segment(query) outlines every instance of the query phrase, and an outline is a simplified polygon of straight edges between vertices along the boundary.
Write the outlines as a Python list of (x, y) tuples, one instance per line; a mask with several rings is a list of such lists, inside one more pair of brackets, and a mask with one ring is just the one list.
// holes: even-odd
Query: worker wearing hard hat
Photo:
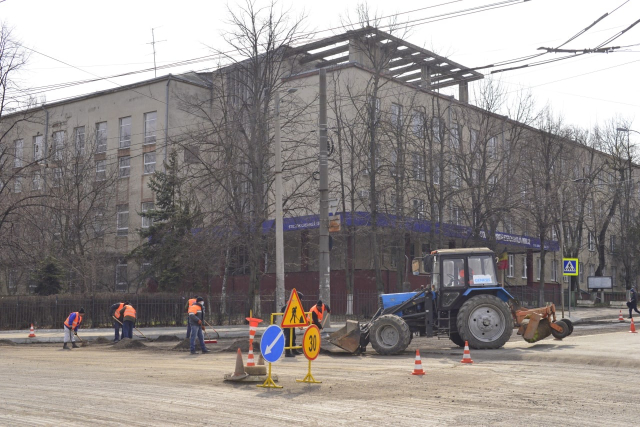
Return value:
[(122, 338), (133, 338), (133, 329), (135, 325), (136, 321), (137, 315), (136, 311), (131, 304), (125, 303), (124, 307), (119, 311), (119, 318), (123, 318), (123, 325)]
[(189, 323), (191, 327), (190, 338), (190, 351), (192, 355), (197, 354), (195, 347), (195, 341), (197, 336), (203, 353), (207, 353), (210, 351), (205, 347), (203, 332), (205, 328), (203, 324), (204, 316), (204, 301), (202, 297), (198, 297), (195, 303), (189, 307)]
[(323, 304), (322, 300), (318, 300), (317, 304), (313, 306), (310, 310), (310, 314), (308, 318), (309, 322), (315, 324), (319, 329), (323, 329), (323, 322), (322, 322), (325, 312), (332, 313), (328, 305)]
[[(197, 294), (196, 296), (188, 300), (186, 308), (187, 312), (187, 317), (189, 313), (189, 308), (194, 304), (195, 304), (198, 298)], [(190, 338), (191, 328), (190, 322), (189, 322), (187, 318), (187, 329), (186, 338), (188, 339)]]
[(77, 330), (82, 322), (85, 311), (82, 307), (78, 312), (74, 312), (70, 313), (64, 323), (64, 330), (65, 332), (63, 349), (69, 349), (68, 343), (70, 340), (72, 344), (72, 348), (79, 348), (75, 343), (75, 335), (77, 332)]

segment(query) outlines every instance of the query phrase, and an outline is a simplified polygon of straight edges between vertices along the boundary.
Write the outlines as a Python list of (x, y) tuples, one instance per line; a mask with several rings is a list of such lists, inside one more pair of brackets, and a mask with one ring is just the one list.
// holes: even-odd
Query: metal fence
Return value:
[[(83, 307), (86, 313), (82, 322), (86, 328), (108, 327), (112, 325), (112, 319), (108, 313), (112, 304), (122, 301), (130, 301), (137, 312), (137, 326), (143, 327), (162, 326), (187, 326), (186, 304), (188, 299), (181, 295), (169, 294), (156, 294), (128, 295), (119, 293), (88, 296), (60, 295), (44, 297), (38, 296), (4, 297), (0, 299), (0, 330), (27, 329), (32, 324), (39, 329), (60, 328), (67, 316)], [(251, 307), (246, 294), (229, 294), (224, 297), (218, 295), (205, 295), (205, 315), (208, 322), (214, 325), (244, 324)], [(353, 315), (346, 316), (346, 295), (340, 294), (331, 295), (332, 320), (343, 321), (347, 318), (356, 319), (369, 319), (378, 308), (378, 298), (376, 292), (360, 292), (353, 295)], [(282, 307), (275, 307), (275, 295), (261, 295), (260, 300), (260, 313), (253, 313), (268, 321), (270, 313), (280, 311)], [(301, 299), (304, 307), (308, 309), (317, 302), (318, 296), (306, 294)]]

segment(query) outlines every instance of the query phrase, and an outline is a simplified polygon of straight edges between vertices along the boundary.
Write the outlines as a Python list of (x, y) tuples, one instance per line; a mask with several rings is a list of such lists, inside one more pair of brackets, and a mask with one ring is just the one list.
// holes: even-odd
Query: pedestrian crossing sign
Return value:
[(308, 326), (308, 322), (300, 299), (298, 294), (295, 288), (292, 291), (283, 316), (281, 326), (282, 328), (301, 327)]
[(563, 275), (566, 276), (578, 276), (579, 274), (579, 262), (577, 258), (563, 258)]

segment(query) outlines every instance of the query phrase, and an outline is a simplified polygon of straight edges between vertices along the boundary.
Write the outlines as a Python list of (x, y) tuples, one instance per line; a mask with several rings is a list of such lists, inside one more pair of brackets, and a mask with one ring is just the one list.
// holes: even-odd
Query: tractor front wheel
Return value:
[(406, 322), (398, 316), (391, 314), (381, 316), (375, 320), (370, 330), (370, 341), (372, 346), (377, 353), (384, 355), (389, 355), (403, 352), (408, 346), (411, 341), (411, 332)]
[(468, 341), (470, 347), (477, 349), (494, 349), (502, 347), (509, 339), (511, 335), (513, 327), (513, 319), (507, 304), (494, 295), (482, 294), (471, 298), (463, 304), (458, 313), (457, 320), (457, 330), (462, 340)]

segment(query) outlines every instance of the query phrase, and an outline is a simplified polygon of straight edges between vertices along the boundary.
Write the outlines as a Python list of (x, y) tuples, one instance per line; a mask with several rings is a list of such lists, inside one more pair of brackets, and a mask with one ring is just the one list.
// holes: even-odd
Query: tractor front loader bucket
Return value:
[(561, 328), (555, 324), (556, 319), (555, 312), (555, 305), (550, 303), (547, 307), (531, 309), (525, 309), (521, 308), (513, 312), (518, 328), (518, 335), (522, 335), (525, 341), (532, 343), (542, 340), (552, 334), (552, 329), (557, 330)]
[(328, 339), (330, 343), (351, 353), (356, 353), (360, 347), (361, 329), (358, 321), (351, 320), (347, 320), (346, 326), (331, 334)]

